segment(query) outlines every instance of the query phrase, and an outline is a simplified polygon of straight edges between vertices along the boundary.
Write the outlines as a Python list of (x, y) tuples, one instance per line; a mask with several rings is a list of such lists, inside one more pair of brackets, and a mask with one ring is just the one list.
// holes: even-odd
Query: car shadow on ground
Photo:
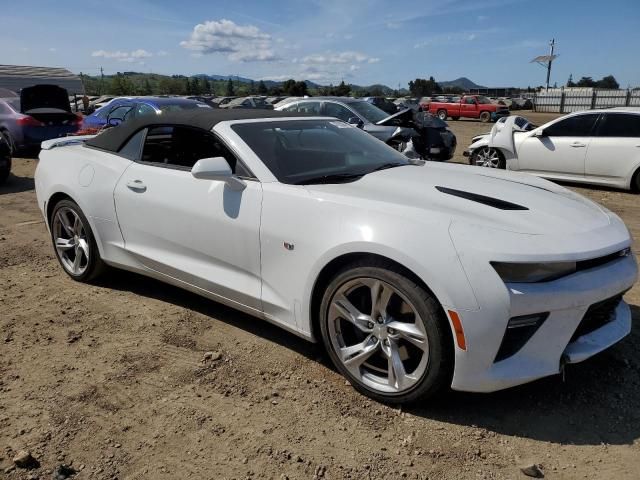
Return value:
[[(479, 427), (495, 433), (561, 444), (595, 445), (606, 444), (631, 444), (640, 437), (640, 359), (637, 354), (640, 349), (640, 333), (633, 331), (630, 336), (612, 348), (580, 364), (567, 366), (564, 379), (559, 375), (547, 378), (522, 386), (499, 392), (484, 394), (449, 392), (422, 404), (403, 407), (403, 411), (422, 418), (459, 425)], [(97, 284), (101, 286), (159, 300), (192, 310), (283, 346), (319, 363), (326, 368), (334, 369), (320, 346), (312, 344), (276, 326), (179, 288), (137, 274), (113, 270)], [(631, 306), (634, 322), (640, 321), (640, 307)]]
[(32, 190), (35, 188), (34, 178), (30, 177), (23, 177), (17, 176), (11, 173), (7, 179), (6, 182), (0, 185), (0, 195), (19, 193)]
[[(494, 393), (482, 394), (451, 392), (425, 406), (411, 406), (407, 411), (422, 417), (459, 425), (472, 425), (504, 435), (510, 435), (561, 444), (592, 445), (609, 444), (632, 444), (640, 438), (640, 359), (637, 354), (640, 349), (640, 332), (633, 331), (629, 336), (616, 345), (584, 362), (566, 367), (564, 378), (560, 375), (545, 378), (525, 385)], [(640, 306), (631, 306), (634, 323), (640, 322)]]
[(317, 359), (322, 352), (317, 346), (275, 325), (196, 294), (142, 275), (125, 271), (112, 269), (107, 274), (102, 276), (96, 285), (111, 289), (130, 292), (145, 297), (159, 300), (194, 311), (234, 327), (238, 328), (292, 350), (311, 359)]

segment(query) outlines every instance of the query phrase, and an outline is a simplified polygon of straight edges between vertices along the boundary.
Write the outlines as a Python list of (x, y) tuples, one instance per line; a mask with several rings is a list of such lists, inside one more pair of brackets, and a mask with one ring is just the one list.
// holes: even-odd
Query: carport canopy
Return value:
[(79, 76), (63, 68), (26, 66), (4, 65), (0, 65), (0, 97), (8, 96), (7, 91), (19, 94), (20, 90), (26, 87), (42, 84), (56, 85), (66, 89), (70, 95), (84, 95), (84, 86)]

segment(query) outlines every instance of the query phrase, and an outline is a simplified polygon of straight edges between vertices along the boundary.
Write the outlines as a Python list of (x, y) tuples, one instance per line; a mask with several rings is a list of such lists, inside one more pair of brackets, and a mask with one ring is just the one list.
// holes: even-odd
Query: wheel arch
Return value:
[(46, 207), (46, 217), (47, 225), (50, 229), (51, 225), (51, 218), (56, 204), (63, 200), (68, 200), (72, 201), (77, 204), (77, 201), (68, 194), (64, 192), (59, 191), (54, 193), (47, 199), (45, 209)]
[(388, 262), (396, 267), (411, 280), (422, 287), (431, 294), (438, 304), (442, 317), (446, 323), (448, 328), (443, 329), (447, 332), (449, 342), (452, 348), (454, 347), (454, 340), (452, 327), (449, 321), (442, 301), (423, 279), (413, 271), (401, 263), (388, 256), (376, 253), (361, 251), (355, 251), (342, 254), (334, 258), (324, 265), (316, 277), (311, 293), (309, 304), (310, 336), (312, 341), (318, 341), (320, 329), (320, 319), (318, 314), (320, 309), (320, 304), (324, 292), (331, 280), (340, 269), (349, 264), (359, 261), (369, 259), (373, 261), (381, 261)]
[(635, 171), (631, 174), (630, 189), (631, 191), (636, 193), (640, 193), (640, 164), (635, 166)]

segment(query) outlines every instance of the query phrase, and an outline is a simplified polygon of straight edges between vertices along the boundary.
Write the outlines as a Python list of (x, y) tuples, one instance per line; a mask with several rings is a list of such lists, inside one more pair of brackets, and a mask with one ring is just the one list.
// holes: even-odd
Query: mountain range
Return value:
[[(441, 81), (437, 82), (444, 88), (451, 87), (457, 87), (467, 91), (474, 89), (481, 89), (486, 87), (477, 84), (468, 78), (466, 77), (462, 77), (449, 81)], [(245, 83), (258, 83), (260, 80), (254, 80), (249, 78), (232, 75), (222, 75), (198, 74), (194, 76), (202, 78), (206, 78), (209, 80), (217, 80), (217, 81), (230, 79), (234, 81)], [(380, 84), (365, 86), (352, 85), (354, 88), (370, 90), (378, 89), (382, 90), (385, 94), (390, 94), (395, 90), (390, 87)], [(264, 80), (265, 86), (270, 87), (276, 85), (280, 85), (282, 82), (268, 80)], [(319, 88), (321, 85), (308, 80), (305, 81), (309, 88)]]

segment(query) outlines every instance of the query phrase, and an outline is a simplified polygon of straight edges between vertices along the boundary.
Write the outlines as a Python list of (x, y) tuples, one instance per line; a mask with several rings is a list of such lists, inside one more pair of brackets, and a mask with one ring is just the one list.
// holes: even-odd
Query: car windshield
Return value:
[(360, 129), (338, 120), (292, 120), (286, 121), (254, 122), (234, 124), (232, 128), (263, 162), (280, 182), (289, 184), (334, 183), (356, 180), (362, 176), (379, 169), (408, 165), (410, 161), (401, 153)]
[(348, 104), (350, 107), (367, 120), (372, 123), (376, 123), (388, 117), (390, 115), (369, 102), (363, 101), (357, 101)]
[(484, 96), (479, 96), (478, 95), (477, 100), (479, 104), (490, 104), (492, 103), (490, 99)]

